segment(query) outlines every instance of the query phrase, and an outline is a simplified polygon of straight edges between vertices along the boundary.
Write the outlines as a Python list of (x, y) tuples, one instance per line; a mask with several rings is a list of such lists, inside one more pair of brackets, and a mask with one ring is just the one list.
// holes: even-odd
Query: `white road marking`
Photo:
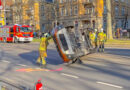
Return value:
[(63, 73), (60, 74), (62, 75), (74, 78), (76, 78), (76, 79), (80, 77), (72, 75), (71, 75)]
[(26, 67), (24, 66), (28, 66), (23, 64), (18, 64), (18, 65)]
[(43, 69), (41, 68), (34, 68), (37, 69)]
[(124, 87), (120, 86), (108, 83), (100, 82), (96, 82), (96, 83), (109, 86), (117, 88), (121, 88), (120, 89)]
[(1, 60), (3, 61), (1, 62), (10, 63), (10, 61), (5, 60)]

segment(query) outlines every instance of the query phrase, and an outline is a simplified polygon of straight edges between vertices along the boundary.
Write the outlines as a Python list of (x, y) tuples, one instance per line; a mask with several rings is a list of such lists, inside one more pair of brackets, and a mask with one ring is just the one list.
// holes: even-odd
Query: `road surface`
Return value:
[(74, 64), (70, 66), (65, 66), (67, 65), (63, 64), (62, 60), (56, 50), (54, 44), (49, 45), (47, 62), (48, 64), (46, 69), (40, 69), (35, 63), (36, 60), (38, 56), (38, 49), (39, 43), (22, 43), (18, 44), (8, 43), (0, 43), (0, 79), (9, 82), (18, 86), (23, 87), (33, 88), (38, 79), (42, 79), (43, 86), (43, 90), (130, 90), (130, 48), (123, 49), (123, 47), (121, 48), (115, 47), (117, 48), (107, 48), (105, 52), (106, 53), (96, 53), (82, 57), (83, 63), (84, 64)]

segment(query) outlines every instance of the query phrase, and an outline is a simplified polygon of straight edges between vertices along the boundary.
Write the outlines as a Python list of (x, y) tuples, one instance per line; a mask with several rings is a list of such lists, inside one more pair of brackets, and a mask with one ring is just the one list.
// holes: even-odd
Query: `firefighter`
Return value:
[(96, 28), (95, 31), (95, 48), (97, 52), (98, 44), (97, 38), (98, 36), (98, 32)]
[(37, 63), (40, 64), (42, 63), (43, 66), (46, 65), (46, 61), (47, 53), (47, 46), (49, 45), (48, 40), (52, 39), (51, 38), (51, 36), (47, 33), (43, 34), (42, 34), (41, 40), (40, 43), (39, 52), (39, 56), (37, 60)]
[(91, 31), (89, 35), (91, 42), (92, 46), (95, 47), (97, 46), (95, 44), (96, 40), (96, 33), (93, 31)]
[(102, 52), (100, 51), (104, 52), (104, 44), (106, 41), (106, 35), (103, 31), (103, 28), (102, 28), (99, 33), (98, 35), (99, 47), (99, 52)]

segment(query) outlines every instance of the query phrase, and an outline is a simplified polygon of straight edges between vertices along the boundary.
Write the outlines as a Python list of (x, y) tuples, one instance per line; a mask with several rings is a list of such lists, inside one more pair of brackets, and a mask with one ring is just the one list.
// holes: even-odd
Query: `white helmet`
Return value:
[(102, 27), (100, 31), (101, 32), (103, 32), (104, 31)]
[(47, 37), (48, 37), (48, 33), (45, 33), (44, 36)]
[(95, 29), (95, 32), (97, 32), (97, 29)]

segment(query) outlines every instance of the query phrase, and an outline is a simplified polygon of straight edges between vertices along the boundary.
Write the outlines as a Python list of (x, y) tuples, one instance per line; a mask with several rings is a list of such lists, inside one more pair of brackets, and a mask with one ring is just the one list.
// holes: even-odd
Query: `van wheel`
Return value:
[(14, 43), (18, 43), (18, 39), (16, 37), (14, 40)]
[(7, 42), (5, 37), (4, 39), (3, 37), (3, 42), (6, 43)]

